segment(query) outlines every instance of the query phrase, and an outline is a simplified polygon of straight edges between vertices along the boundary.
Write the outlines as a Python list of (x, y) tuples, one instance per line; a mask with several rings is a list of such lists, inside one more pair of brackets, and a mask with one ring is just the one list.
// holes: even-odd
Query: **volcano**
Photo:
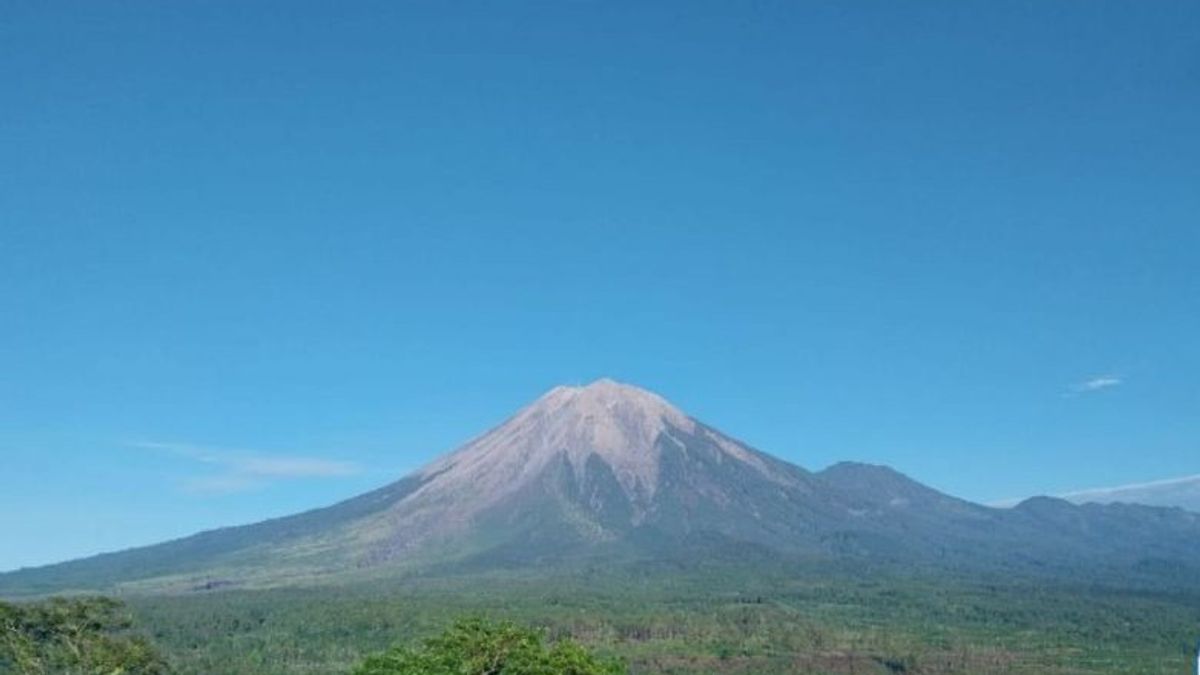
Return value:
[(0, 575), (0, 591), (9, 595), (67, 590), (190, 590), (229, 586), (275, 586), (354, 577), (493, 569), (499, 567), (550, 568), (578, 561), (700, 560), (713, 555), (736, 564), (741, 559), (864, 561), (876, 564), (937, 566), (959, 570), (1014, 570), (1042, 574), (1075, 574), (1080, 568), (1126, 574), (1148, 569), (1179, 569), (1200, 558), (1200, 515), (1182, 510), (1120, 504), (1078, 506), (1055, 498), (1033, 498), (1011, 509), (990, 508), (940, 493), (886, 467), (844, 462), (815, 473), (755, 449), (681, 411), (658, 394), (605, 378), (583, 387), (555, 387), (498, 426), (392, 484), (332, 506), (246, 526), (219, 529), (161, 544)]

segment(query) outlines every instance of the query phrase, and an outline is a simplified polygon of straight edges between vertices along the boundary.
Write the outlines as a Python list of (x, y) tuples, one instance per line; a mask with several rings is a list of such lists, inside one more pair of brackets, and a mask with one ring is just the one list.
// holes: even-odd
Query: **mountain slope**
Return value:
[(766, 556), (781, 559), (846, 558), (902, 564), (933, 564), (965, 569), (1071, 570), (1083, 566), (1129, 569), (1167, 561), (1195, 559), (1200, 552), (1200, 516), (1183, 511), (1121, 506), (1076, 506), (1057, 500), (1032, 500), (1010, 510), (988, 508), (944, 495), (885, 467), (844, 463), (815, 474), (756, 450), (688, 416), (654, 393), (603, 379), (585, 387), (557, 387), (498, 426), (396, 483), (326, 508), (248, 526), (211, 531), (173, 542), (0, 576), (0, 593), (102, 588), (189, 590), (228, 585), (283, 585), (370, 575), (558, 564), (577, 558), (603, 560), (702, 559), (709, 555)]

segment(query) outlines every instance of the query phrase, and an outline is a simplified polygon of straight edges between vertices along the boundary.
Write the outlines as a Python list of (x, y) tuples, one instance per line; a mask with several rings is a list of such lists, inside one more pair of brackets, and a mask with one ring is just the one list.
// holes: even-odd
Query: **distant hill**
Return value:
[(1063, 500), (1036, 497), (1010, 509), (989, 508), (942, 494), (886, 467), (845, 463), (814, 473), (756, 450), (680, 411), (657, 394), (603, 379), (585, 387), (557, 387), (491, 430), (396, 483), (329, 507), (247, 526), (216, 530), (157, 545), (0, 575), (0, 592), (8, 595), (79, 589), (183, 591), (235, 586), (278, 586), (387, 575), (562, 565), (573, 561), (722, 560), (845, 560), (1043, 574), (1075, 574), (1082, 570), (1122, 575), (1158, 570), (1185, 574), (1200, 557), (1200, 515), (1177, 510), (1125, 505), (1075, 505)]
[(1078, 491), (1062, 495), (1063, 498), (1076, 504), (1093, 503), (1107, 504), (1126, 503), (1165, 507), (1176, 507), (1200, 513), (1200, 475), (1184, 477), (1109, 488), (1102, 488)]

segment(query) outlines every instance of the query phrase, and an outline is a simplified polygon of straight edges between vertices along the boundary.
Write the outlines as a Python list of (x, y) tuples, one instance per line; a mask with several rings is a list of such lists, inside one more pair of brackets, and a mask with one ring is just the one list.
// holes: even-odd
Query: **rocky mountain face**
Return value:
[(643, 560), (720, 550), (790, 559), (853, 559), (904, 565), (938, 565), (959, 569), (1074, 570), (1080, 566), (1120, 570), (1200, 559), (1200, 516), (1185, 511), (1126, 506), (1077, 505), (1041, 497), (1009, 509), (993, 509), (942, 494), (885, 467), (843, 462), (816, 474), (756, 450), (687, 415), (653, 392), (603, 379), (585, 387), (556, 387), (497, 427), (394, 484), (327, 508), (247, 526), (217, 530), (154, 546), (0, 576), (0, 593), (110, 587), (185, 590), (220, 584), (279, 585), (324, 578), (448, 569), (551, 565), (578, 558), (594, 560)]
[(708, 531), (790, 549), (813, 543), (814, 524), (836, 514), (813, 495), (819, 484), (809, 472), (752, 449), (691, 418), (654, 393), (602, 379), (585, 387), (557, 387), (504, 423), (414, 474), (421, 486), (374, 517), (370, 542), (372, 561), (399, 560), (414, 552), (450, 549), (483, 553), (481, 539), (543, 555), (618, 542), (636, 532), (675, 537)]

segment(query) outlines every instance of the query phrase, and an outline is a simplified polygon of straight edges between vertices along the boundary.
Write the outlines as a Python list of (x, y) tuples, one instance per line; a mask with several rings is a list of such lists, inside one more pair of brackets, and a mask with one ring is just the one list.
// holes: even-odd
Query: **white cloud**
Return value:
[(1082, 394), (1094, 392), (1115, 387), (1121, 385), (1123, 382), (1122, 378), (1111, 375), (1105, 375), (1089, 379), (1071, 386), (1070, 392), (1074, 394)]
[[(1078, 504), (1082, 504), (1091, 502), (1105, 504), (1120, 502), (1165, 507), (1177, 507), (1200, 512), (1200, 474), (1151, 481), (1132, 483), (1110, 487), (1095, 488), (1056, 493), (1055, 497)], [(1021, 502), (1023, 498), (1001, 500), (989, 503), (989, 507), (1010, 508)]]
[(190, 494), (207, 495), (232, 494), (252, 490), (264, 486), (267, 482), (249, 476), (230, 473), (193, 478), (183, 481), (182, 490)]
[(1190, 475), (1180, 477), (1109, 487), (1081, 490), (1060, 494), (1061, 498), (1078, 502), (1094, 501), (1103, 502), (1127, 498), (1131, 501), (1138, 501), (1136, 497), (1144, 493), (1160, 492), (1179, 487), (1193, 487), (1200, 486), (1200, 475)]
[(132, 447), (165, 452), (215, 467), (217, 472), (185, 481), (184, 490), (194, 493), (217, 494), (241, 492), (285, 480), (346, 477), (360, 473), (361, 469), (357, 463), (310, 457), (273, 455), (257, 451), (217, 448), (192, 444), (141, 441), (128, 444)]

